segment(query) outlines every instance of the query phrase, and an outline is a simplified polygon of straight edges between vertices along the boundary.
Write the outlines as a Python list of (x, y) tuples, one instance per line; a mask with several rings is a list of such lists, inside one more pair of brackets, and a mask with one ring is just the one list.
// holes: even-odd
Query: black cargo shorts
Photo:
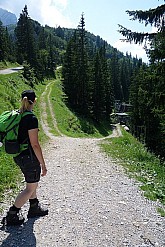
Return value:
[(25, 181), (28, 183), (32, 183), (39, 182), (40, 178), (41, 171), (41, 167), (39, 162), (36, 156), (34, 155), (26, 155), (22, 156), (20, 155), (18, 156), (13, 158), (15, 162), (20, 168), (25, 178)]

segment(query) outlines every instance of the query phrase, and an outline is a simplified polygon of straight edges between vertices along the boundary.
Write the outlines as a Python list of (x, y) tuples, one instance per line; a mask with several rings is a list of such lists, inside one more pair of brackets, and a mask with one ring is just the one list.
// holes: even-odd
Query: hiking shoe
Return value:
[(10, 209), (7, 213), (6, 218), (5, 216), (2, 220), (2, 224), (4, 225), (11, 226), (18, 226), (23, 224), (25, 219), (24, 218), (21, 213), (19, 213), (15, 211), (10, 211)]
[(27, 217), (30, 218), (43, 216), (48, 215), (48, 209), (42, 208), (40, 204), (38, 203), (34, 203), (36, 204), (31, 205), (29, 209)]

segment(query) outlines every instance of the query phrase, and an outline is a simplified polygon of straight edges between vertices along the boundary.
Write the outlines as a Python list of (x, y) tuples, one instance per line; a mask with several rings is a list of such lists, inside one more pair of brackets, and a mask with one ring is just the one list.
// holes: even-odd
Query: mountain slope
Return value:
[(4, 26), (7, 26), (12, 24), (16, 24), (17, 22), (17, 20), (16, 15), (4, 9), (0, 8), (0, 19)]

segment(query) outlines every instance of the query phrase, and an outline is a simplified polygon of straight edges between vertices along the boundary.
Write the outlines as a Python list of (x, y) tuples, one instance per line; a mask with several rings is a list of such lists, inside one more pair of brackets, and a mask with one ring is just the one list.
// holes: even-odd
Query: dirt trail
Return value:
[[(59, 130), (57, 126), (57, 124), (54, 112), (52, 108), (52, 106), (50, 100), (50, 96), (51, 92), (52, 82), (49, 82), (46, 87), (45, 91), (43, 92), (41, 96), (41, 100), (40, 102), (42, 111), (41, 118), (41, 124), (43, 129), (45, 133), (50, 139), (54, 139), (55, 138), (53, 134), (50, 131), (50, 129), (48, 125), (47, 119), (47, 115), (46, 108), (48, 107), (50, 111), (50, 113), (52, 117), (52, 121), (54, 128), (57, 132), (60, 135), (58, 136), (63, 136), (63, 135)], [(47, 100), (48, 104), (47, 106), (46, 102)]]
[[(39, 197), (43, 204), (47, 204), (49, 208), (49, 215), (43, 218), (26, 220), (25, 224), (21, 227), (15, 228), (4, 229), (0, 231), (1, 247), (26, 247), (30, 246), (37, 247), (117, 247), (165, 247), (165, 220), (159, 216), (156, 209), (159, 203), (147, 200), (139, 189), (136, 182), (126, 176), (122, 167), (109, 157), (102, 152), (99, 145), (102, 139), (82, 138), (71, 138), (63, 136), (55, 137), (50, 133), (47, 121), (46, 106), (44, 102), (45, 97), (50, 96), (51, 84), (48, 84), (46, 89), (42, 96), (42, 116), (41, 123), (45, 132), (50, 139), (43, 150), (48, 169), (48, 175), (40, 180)], [(111, 136), (116, 136), (120, 135), (120, 128), (116, 128)], [(27, 215), (28, 203), (23, 208), (24, 215)], [(54, 115), (52, 113), (55, 129), (57, 126)], [(48, 100), (48, 107), (51, 108), (51, 104)]]

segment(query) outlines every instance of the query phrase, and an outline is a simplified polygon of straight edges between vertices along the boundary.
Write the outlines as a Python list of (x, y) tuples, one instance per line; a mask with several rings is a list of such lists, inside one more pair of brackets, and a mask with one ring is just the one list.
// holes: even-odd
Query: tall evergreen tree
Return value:
[(50, 33), (49, 35), (47, 44), (48, 48), (48, 71), (49, 71), (48, 73), (53, 76), (54, 76), (54, 71), (56, 66), (55, 61), (53, 46), (52, 36)]
[(114, 93), (112, 89), (112, 83), (109, 71), (108, 72), (108, 67), (106, 53), (106, 42), (104, 42), (102, 48), (101, 46), (100, 50), (101, 66), (100, 65), (102, 72), (102, 102), (104, 106), (102, 116), (108, 120), (110, 120), (110, 115), (112, 112), (113, 105), (114, 99)]
[(36, 77), (40, 80), (44, 79), (43, 78), (43, 68), (42, 68), (40, 63), (39, 62), (39, 51), (37, 45), (37, 43), (35, 37), (34, 27), (33, 22), (30, 18), (28, 14), (27, 5), (25, 5), (24, 9), (20, 15), (20, 17), (18, 21), (17, 26), (15, 30), (16, 37), (17, 55), (17, 61), (21, 64), (25, 63), (30, 64), (31, 68), (33, 68), (35, 72)]
[(4, 47), (5, 51), (6, 55), (5, 54), (6, 60), (11, 61), (15, 61), (15, 56), (14, 58), (15, 54), (15, 48), (9, 35), (7, 27), (5, 29), (5, 49)]
[(151, 65), (150, 67), (144, 66), (140, 69), (138, 75), (134, 76), (134, 81), (131, 86), (131, 97), (130, 99), (133, 106), (132, 113), (132, 120), (134, 128), (135, 134), (137, 136), (139, 135), (138, 130), (139, 128), (143, 129), (144, 139), (147, 146), (153, 151), (162, 156), (164, 156), (165, 150), (165, 144), (164, 140), (165, 136), (165, 128), (164, 130), (165, 122), (165, 116), (164, 112), (165, 98), (164, 77), (165, 71), (164, 66), (160, 67), (160, 63), (156, 65)]
[(34, 30), (33, 28), (32, 21), (29, 16), (28, 14), (27, 5), (25, 5), (24, 9), (20, 15), (15, 31), (17, 39), (16, 43), (17, 45), (17, 58), (19, 63), (21, 64), (25, 61), (27, 61), (32, 67), (36, 67), (37, 57), (37, 50), (35, 40)]
[(117, 49), (113, 49), (111, 60), (110, 58), (108, 62), (109, 66), (109, 69), (111, 77), (112, 85), (114, 93), (115, 100), (121, 100), (122, 102), (123, 98), (123, 93), (121, 83), (119, 79), (119, 60), (118, 56)]
[(101, 55), (99, 51), (97, 51), (94, 63), (94, 82), (93, 99), (93, 115), (94, 119), (98, 122), (103, 119), (103, 118), (105, 115), (105, 85), (102, 63)]
[(145, 25), (154, 25), (157, 29), (157, 33), (141, 33), (133, 32), (121, 26), (120, 32), (130, 41), (134, 41), (136, 43), (142, 43), (145, 39), (150, 41), (151, 48), (148, 52), (150, 61), (151, 63), (149, 67), (141, 68), (133, 83), (131, 87), (131, 98), (133, 106), (133, 122), (136, 129), (140, 124), (145, 130), (145, 141), (148, 147), (157, 154), (164, 156), (165, 152), (165, 128), (164, 130), (165, 122), (164, 106), (165, 104), (165, 84), (164, 80), (165, 76), (165, 48), (164, 44), (165, 30), (164, 21), (165, 5), (161, 5), (154, 9), (151, 9), (147, 11), (126, 11), (131, 16), (133, 16), (133, 20), (138, 20), (145, 23)]
[(68, 43), (64, 60), (62, 73), (63, 73), (64, 80), (63, 83), (65, 92), (68, 97), (68, 102), (71, 107), (75, 109), (79, 108), (78, 107), (78, 87), (79, 87), (77, 78), (78, 78), (77, 58), (77, 51), (76, 32), (74, 35)]
[(46, 49), (46, 35), (44, 27), (43, 26), (40, 30), (38, 37), (38, 44), (40, 51), (42, 49)]
[(8, 29), (4, 27), (3, 26), (1, 20), (0, 22), (0, 61), (4, 61), (4, 60), (8, 61), (12, 61), (15, 60), (14, 57), (14, 49), (11, 49), (15, 47), (12, 47), (12, 42), (9, 36)]
[(3, 26), (1, 20), (0, 23), (0, 61), (4, 61), (6, 57), (6, 47), (5, 42), (6, 44), (5, 39), (5, 30)]
[(76, 111), (82, 114), (87, 115), (89, 112), (90, 105), (89, 78), (89, 63), (86, 45), (87, 43), (86, 38), (85, 23), (83, 14), (82, 14), (79, 26), (75, 32), (73, 37), (68, 44), (66, 52), (63, 66), (64, 86), (66, 92), (68, 96), (68, 102), (70, 102), (70, 105), (74, 107)]
[(78, 69), (78, 77), (77, 79), (79, 83), (78, 94), (78, 102), (80, 112), (84, 114), (87, 114), (88, 110), (88, 97), (89, 93), (88, 88), (89, 88), (88, 65), (87, 51), (86, 47), (87, 43), (86, 36), (85, 24), (84, 15), (82, 14), (79, 26), (78, 27), (77, 33), (78, 37), (77, 41), (79, 42), (77, 43), (78, 47), (77, 53), (78, 59), (78, 65), (77, 63)]

